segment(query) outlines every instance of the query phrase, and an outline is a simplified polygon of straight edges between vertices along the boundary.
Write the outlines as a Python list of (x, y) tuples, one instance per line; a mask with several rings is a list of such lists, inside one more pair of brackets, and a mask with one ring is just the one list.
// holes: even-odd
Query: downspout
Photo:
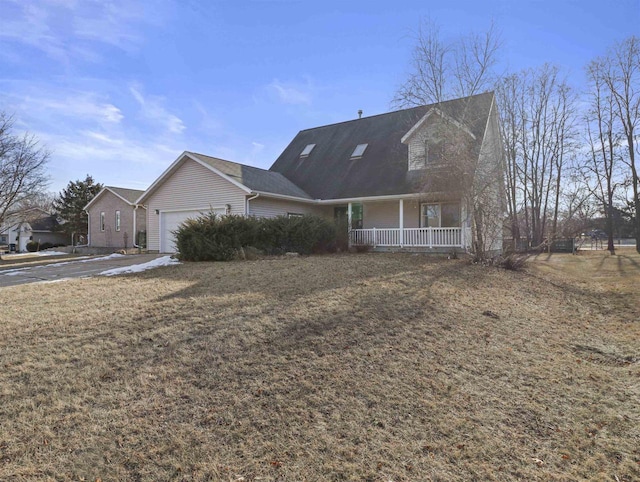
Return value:
[(133, 212), (133, 239), (132, 244), (134, 248), (141, 248), (136, 244), (137, 232), (137, 214), (136, 212), (139, 206), (137, 203), (134, 207)]
[[(88, 246), (91, 245), (91, 232), (90, 215), (89, 211), (84, 210), (86, 211), (88, 224), (86, 225), (88, 226), (87, 233), (87, 241), (86, 245)], [(73, 244), (73, 235), (72, 237), (72, 246)]]
[(257, 199), (260, 195), (260, 193), (256, 193), (255, 196), (248, 198), (247, 197), (246, 203), (245, 212), (246, 214), (244, 215), (248, 216), (250, 215), (249, 204), (250, 201)]

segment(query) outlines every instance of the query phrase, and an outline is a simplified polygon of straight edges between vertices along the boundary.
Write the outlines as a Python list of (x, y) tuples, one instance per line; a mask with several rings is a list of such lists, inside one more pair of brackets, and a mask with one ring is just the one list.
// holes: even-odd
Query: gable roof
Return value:
[(128, 202), (133, 205), (137, 199), (141, 196), (144, 190), (131, 189), (127, 188), (123, 188), (111, 186), (105, 187), (112, 192)]
[(131, 206), (135, 206), (137, 200), (145, 191), (140, 190), (116, 187), (114, 186), (105, 186), (99, 193), (90, 200), (84, 208), (85, 211), (105, 193), (110, 192), (123, 201)]
[(142, 203), (153, 192), (187, 160), (191, 159), (240, 188), (248, 194), (257, 193), (291, 197), (312, 200), (308, 194), (293, 183), (282, 174), (201, 154), (188, 151), (184, 151), (135, 202)]
[(190, 155), (213, 167), (253, 191), (310, 199), (309, 195), (280, 173), (233, 162), (193, 152), (189, 152)]
[(41, 217), (30, 220), (29, 222), (32, 231), (37, 232), (50, 232), (55, 231), (59, 224), (55, 215), (48, 214)]
[(48, 212), (40, 208), (31, 208), (25, 210), (13, 212), (10, 216), (7, 217), (8, 222), (1, 227), (0, 228), (0, 233), (8, 232), (13, 228), (28, 225), (31, 231), (40, 232), (47, 232), (54, 231), (59, 224), (55, 215)]
[[(403, 138), (430, 110), (434, 109), (465, 126), (474, 138), (474, 151), (479, 153), (493, 100), (493, 93), (485, 93), (470, 97), (406, 109), (388, 113), (300, 131), (269, 169), (283, 175), (314, 198), (319, 199), (339, 199), (416, 193), (416, 181), (425, 176), (423, 172), (408, 171), (408, 146), (402, 143)], [(360, 144), (369, 144), (361, 158), (352, 159), (353, 149)], [(306, 158), (299, 155), (308, 144), (316, 145)]]

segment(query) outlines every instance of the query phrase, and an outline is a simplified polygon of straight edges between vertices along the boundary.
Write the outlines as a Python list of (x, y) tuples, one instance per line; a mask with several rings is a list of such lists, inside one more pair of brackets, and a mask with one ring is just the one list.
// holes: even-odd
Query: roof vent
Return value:
[(362, 118), (363, 110), (361, 109), (359, 109), (358, 112), (359, 119), (361, 119)]

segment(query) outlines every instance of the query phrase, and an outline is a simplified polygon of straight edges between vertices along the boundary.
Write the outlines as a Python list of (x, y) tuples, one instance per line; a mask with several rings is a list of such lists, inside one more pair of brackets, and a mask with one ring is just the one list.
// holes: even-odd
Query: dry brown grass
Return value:
[(619, 255), (555, 255), (531, 260), (526, 272), (513, 272), (421, 256), (368, 254), (209, 264), (189, 264), (118, 278), (99, 278), (3, 289), (0, 328), (0, 480), (372, 480), (640, 480), (640, 276), (640, 257), (631, 252)]

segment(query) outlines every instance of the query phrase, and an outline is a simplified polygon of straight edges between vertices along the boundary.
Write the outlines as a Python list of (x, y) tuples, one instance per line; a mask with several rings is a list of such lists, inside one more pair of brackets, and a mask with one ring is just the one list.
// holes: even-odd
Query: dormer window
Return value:
[(316, 145), (317, 144), (308, 144), (303, 150), (300, 154), (300, 157), (305, 157), (309, 156), (309, 155)]
[(368, 145), (369, 144), (360, 144), (358, 145), (357, 145), (353, 152), (351, 156), (351, 159), (357, 159), (362, 157)]

